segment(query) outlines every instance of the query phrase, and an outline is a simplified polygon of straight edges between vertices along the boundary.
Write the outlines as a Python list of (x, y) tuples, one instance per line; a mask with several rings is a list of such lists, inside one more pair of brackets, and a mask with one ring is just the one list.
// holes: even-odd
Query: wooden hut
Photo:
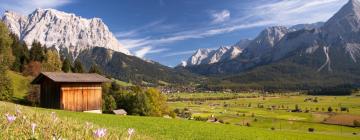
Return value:
[(46, 108), (62, 109), (66, 110), (75, 111), (80, 111), (101, 112), (102, 92), (101, 84), (105, 82), (110, 82), (110, 80), (102, 76), (97, 74), (81, 73), (73, 73), (51, 72), (43, 72), (33, 80), (31, 84), (35, 84), (40, 85), (40, 106)]

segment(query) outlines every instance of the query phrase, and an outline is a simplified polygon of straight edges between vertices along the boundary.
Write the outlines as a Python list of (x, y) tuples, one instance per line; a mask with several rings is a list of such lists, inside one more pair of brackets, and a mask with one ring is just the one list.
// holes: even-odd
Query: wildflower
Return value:
[(19, 108), (16, 108), (16, 115), (21, 115), (22, 112), (21, 111)]
[(31, 124), (32, 134), (35, 135), (35, 129), (37, 125), (34, 123)]
[(134, 132), (135, 134), (135, 129), (131, 128), (128, 129), (128, 133), (129, 137), (128, 135), (128, 140), (130, 140), (130, 139), (133, 134)]
[(16, 120), (16, 116), (7, 114), (5, 115), (6, 117), (8, 122), (11, 123), (15, 121)]
[(91, 129), (93, 127), (92, 123), (88, 122), (85, 122), (85, 129)]
[(94, 137), (99, 138), (104, 137), (106, 135), (107, 129), (103, 128), (101, 128), (94, 131)]
[(55, 112), (51, 112), (51, 117), (54, 122), (56, 122), (58, 120), (57, 116)]

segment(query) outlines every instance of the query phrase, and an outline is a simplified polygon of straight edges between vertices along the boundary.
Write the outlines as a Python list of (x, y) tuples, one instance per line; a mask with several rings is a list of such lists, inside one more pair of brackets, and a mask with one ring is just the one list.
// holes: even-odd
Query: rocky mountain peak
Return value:
[(326, 33), (333, 36), (330, 40), (334, 39), (334, 37), (336, 37), (343, 36), (352, 32), (356, 32), (360, 31), (360, 1), (358, 0), (350, 0), (347, 4), (342, 7), (339, 12), (338, 12), (329, 20), (325, 23), (324, 28), (323, 28)]
[(289, 32), (289, 29), (287, 27), (281, 26), (272, 26), (274, 27), (269, 27), (262, 31), (257, 39), (254, 39), (258, 41), (258, 43), (262, 43), (262, 47), (273, 47), (276, 41), (277, 43), (285, 34)]
[(27, 16), (25, 16), (9, 11), (5, 12), (3, 18), (2, 16), (2, 21), (9, 27), (10, 31), (17, 35), (22, 40), (30, 47), (34, 40), (38, 41), (48, 47), (54, 47), (58, 50), (63, 52), (64, 48), (74, 59), (81, 51), (95, 47), (102, 47), (127, 54), (129, 55), (130, 53), (126, 48), (121, 45), (102, 20), (98, 18), (86, 19), (71, 13), (64, 12), (53, 9), (37, 9)]

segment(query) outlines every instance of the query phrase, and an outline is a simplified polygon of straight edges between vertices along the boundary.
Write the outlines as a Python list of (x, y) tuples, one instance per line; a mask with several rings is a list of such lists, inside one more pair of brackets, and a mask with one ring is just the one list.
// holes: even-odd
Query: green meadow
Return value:
[[(356, 96), (305, 96), (294, 94), (289, 94), (293, 96), (287, 96), (276, 94), (267, 97), (259, 95), (257, 97), (247, 98), (239, 97), (241, 98), (226, 100), (201, 100), (201, 97), (215, 96), (217, 94), (211, 93), (200, 93), (197, 100), (189, 101), (182, 101), (168, 102), (172, 109), (180, 109), (187, 108), (192, 114), (193, 118), (201, 117), (202, 118), (209, 118), (214, 117), (221, 122), (225, 124), (251, 128), (268, 129), (272, 129), (275, 131), (288, 131), (300, 133), (325, 134), (329, 134), (337, 136), (350, 136), (352, 135), (359, 138), (360, 128), (353, 127), (353, 120), (360, 120), (360, 97)], [(296, 106), (303, 111), (299, 112), (291, 112)], [(234, 95), (220, 93), (218, 96), (232, 96)], [(192, 94), (190, 95), (178, 95), (181, 96), (196, 96), (196, 94)], [(329, 107), (333, 108), (331, 112), (327, 111)], [(341, 108), (346, 108), (346, 110), (341, 111)], [(316, 99), (316, 103), (314, 100), (310, 101), (309, 99)], [(313, 132), (309, 132), (309, 129), (313, 129)]]

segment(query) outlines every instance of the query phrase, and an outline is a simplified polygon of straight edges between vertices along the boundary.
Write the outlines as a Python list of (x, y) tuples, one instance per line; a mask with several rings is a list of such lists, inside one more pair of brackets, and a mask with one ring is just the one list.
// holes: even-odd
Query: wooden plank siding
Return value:
[(44, 79), (43, 83), (41, 84), (40, 91), (41, 91), (40, 98), (40, 105), (41, 107), (57, 109), (60, 108), (60, 86), (59, 84), (54, 82), (49, 79)]
[(99, 83), (62, 83), (61, 86), (61, 99), (60, 97), (61, 103), (61, 109), (73, 111), (80, 111), (97, 110), (101, 110), (102, 92), (101, 84)]

